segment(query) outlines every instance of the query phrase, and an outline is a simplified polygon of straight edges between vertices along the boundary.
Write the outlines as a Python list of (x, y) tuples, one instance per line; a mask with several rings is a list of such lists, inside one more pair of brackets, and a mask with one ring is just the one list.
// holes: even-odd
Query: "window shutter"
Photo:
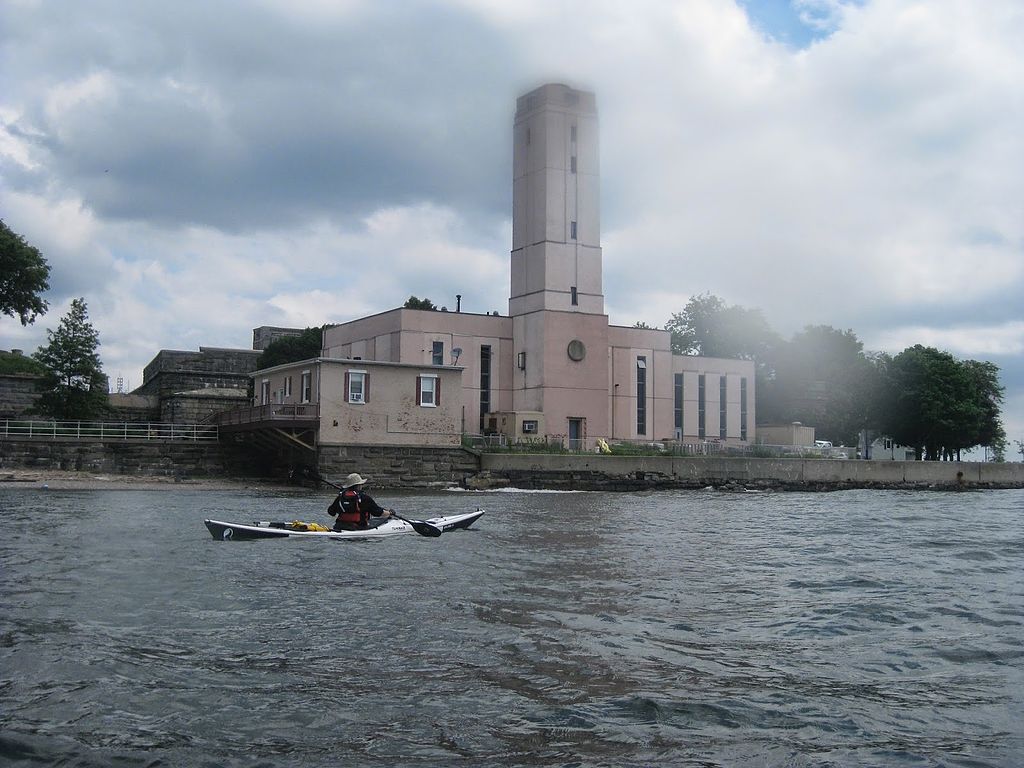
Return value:
[(345, 371), (344, 378), (344, 389), (343, 402), (349, 402), (351, 394), (350, 385), (350, 371)]
[(417, 375), (416, 380), (416, 402), (417, 406), (422, 405), (422, 402), (421, 377)]
[(440, 377), (435, 379), (435, 383), (434, 404), (439, 407), (441, 403), (441, 381)]
[(369, 386), (370, 378), (369, 373), (365, 373), (363, 377), (363, 397), (364, 403), (369, 403)]

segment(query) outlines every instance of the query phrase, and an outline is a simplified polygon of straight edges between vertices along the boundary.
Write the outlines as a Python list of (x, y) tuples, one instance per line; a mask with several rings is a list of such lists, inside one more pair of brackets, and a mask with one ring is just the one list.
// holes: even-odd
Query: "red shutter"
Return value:
[(440, 377), (435, 379), (435, 405), (440, 407), (441, 393), (441, 381)]
[(364, 374), (363, 395), (364, 402), (369, 402), (369, 382), (370, 378), (368, 373)]
[(421, 377), (417, 375), (415, 384), (416, 388), (416, 403), (418, 406), (422, 404), (421, 395)]

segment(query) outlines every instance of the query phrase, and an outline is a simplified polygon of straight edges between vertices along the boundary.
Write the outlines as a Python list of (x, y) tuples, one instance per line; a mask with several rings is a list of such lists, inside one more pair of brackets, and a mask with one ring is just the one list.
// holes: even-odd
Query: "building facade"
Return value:
[(600, 178), (597, 111), (594, 94), (550, 83), (518, 98), (513, 135), (513, 199), (508, 316), (398, 309), (324, 329), (323, 358), (401, 363), (416, 366), (455, 366), (462, 369), (457, 415), (461, 433), (502, 432), (513, 438), (545, 438), (566, 440), (575, 447), (590, 447), (596, 439), (617, 440), (751, 443), (754, 439), (754, 367), (751, 361), (673, 355), (669, 331), (612, 326), (604, 310), (600, 210)]

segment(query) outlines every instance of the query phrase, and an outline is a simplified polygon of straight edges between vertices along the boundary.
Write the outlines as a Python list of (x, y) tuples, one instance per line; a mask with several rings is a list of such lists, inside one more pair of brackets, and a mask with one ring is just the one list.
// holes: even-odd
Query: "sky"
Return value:
[(302, 328), (344, 321), (400, 306), (411, 294), (469, 312), (508, 312), (512, 133), (516, 97), (547, 81), (596, 92), (600, 122), (605, 305), (612, 324), (662, 326), (698, 293), (762, 311), (770, 326), (787, 338), (809, 324), (853, 330), (868, 350), (896, 353), (918, 343), (999, 365), (1007, 395), (1003, 414), (1009, 440), (1024, 439), (1024, 32), (1024, 4), (1015, 0), (650, 0), (632, 3), (580, 0), (208, 0), (150, 1), (1, 0), (0, 5), (0, 219), (42, 251), (51, 266), (48, 313), (29, 326), (0, 316), (0, 349), (36, 350), (77, 297), (85, 297), (106, 374), (127, 391), (142, 384), (142, 368), (162, 349), (251, 348), (253, 327), (271, 325)]

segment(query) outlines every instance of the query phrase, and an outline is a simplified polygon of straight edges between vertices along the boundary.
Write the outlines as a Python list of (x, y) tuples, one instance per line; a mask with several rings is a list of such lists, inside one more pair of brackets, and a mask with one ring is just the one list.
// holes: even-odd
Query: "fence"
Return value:
[(2, 420), (0, 424), (0, 436), (8, 438), (114, 440), (180, 440), (200, 442), (213, 442), (219, 440), (219, 431), (217, 425), (199, 424), (128, 422), (43, 421), (39, 420)]
[[(687, 457), (708, 456), (766, 458), (834, 458), (838, 459), (857, 458), (856, 449), (843, 447), (829, 448), (758, 444), (748, 445), (739, 445), (713, 441), (686, 443), (679, 441), (654, 441), (620, 439), (603, 441), (610, 453), (616, 455), (667, 455)], [(531, 453), (605, 453), (597, 439), (578, 440), (556, 435), (534, 438), (510, 438), (503, 434), (481, 435), (465, 434), (462, 439), (462, 444), (467, 447), (486, 452)]]

